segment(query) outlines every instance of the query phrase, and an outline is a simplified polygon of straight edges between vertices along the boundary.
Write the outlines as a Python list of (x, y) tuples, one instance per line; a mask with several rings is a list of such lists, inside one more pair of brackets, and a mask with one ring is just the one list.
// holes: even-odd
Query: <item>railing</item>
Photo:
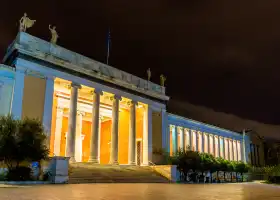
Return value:
[(157, 165), (151, 161), (149, 161), (149, 165), (153, 170), (154, 171), (160, 174), (170, 180), (169, 181), (173, 180), (172, 179), (171, 174), (171, 169), (170, 171), (166, 170), (163, 168), (156, 168)]

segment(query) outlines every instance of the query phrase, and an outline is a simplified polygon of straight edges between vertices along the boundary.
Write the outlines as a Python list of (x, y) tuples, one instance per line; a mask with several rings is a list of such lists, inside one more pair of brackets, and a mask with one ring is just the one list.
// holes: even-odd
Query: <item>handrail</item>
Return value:
[[(160, 173), (158, 171), (153, 168), (154, 167), (157, 165), (151, 161), (147, 161), (150, 162), (148, 163), (152, 165), (152, 169), (157, 172)], [(161, 170), (167, 173), (170, 173), (171, 176), (171, 172), (162, 168), (160, 168)], [(167, 177), (166, 176), (166, 178), (167, 178)]]

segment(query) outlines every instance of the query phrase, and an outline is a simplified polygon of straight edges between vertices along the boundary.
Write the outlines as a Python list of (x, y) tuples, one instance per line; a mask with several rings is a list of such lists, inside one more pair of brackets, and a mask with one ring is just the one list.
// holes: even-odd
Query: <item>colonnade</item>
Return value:
[[(80, 137), (79, 132), (81, 135), (81, 124), (78, 111), (77, 112), (78, 98), (78, 91), (82, 87), (78, 84), (71, 83), (71, 88), (70, 103), (68, 121), (68, 130), (66, 138), (66, 156), (70, 158), (70, 162), (76, 162), (77, 151), (78, 151), (82, 148), (79, 148), (79, 144), (76, 137)], [(104, 94), (101, 90), (95, 89), (93, 93), (92, 120), (92, 125), (90, 143), (90, 151), (89, 158), (88, 162), (99, 164), (100, 162), (100, 128), (101, 123), (100, 114), (100, 96)], [(118, 154), (119, 146), (119, 113), (120, 101), (122, 100), (121, 96), (115, 95), (110, 99), (113, 101), (112, 110), (112, 119), (111, 140), (110, 159), (109, 164), (118, 164), (119, 162)], [(137, 101), (130, 101), (130, 106), (129, 113), (130, 111), (129, 124), (129, 135), (128, 164), (135, 165), (136, 163), (136, 109)], [(57, 110), (56, 135), (55, 138), (61, 138), (61, 130), (63, 113), (63, 109), (58, 106)], [(60, 139), (55, 139), (54, 146), (60, 146)]]
[(228, 160), (235, 161), (239, 161), (243, 160), (242, 157), (242, 145), (241, 140), (236, 139), (218, 135), (199, 131), (177, 126), (171, 125), (169, 126), (170, 134), (170, 147), (173, 148), (169, 150), (172, 153), (176, 152), (181, 149), (187, 150), (188, 146), (191, 150), (200, 152), (209, 153), (216, 157), (220, 157)]

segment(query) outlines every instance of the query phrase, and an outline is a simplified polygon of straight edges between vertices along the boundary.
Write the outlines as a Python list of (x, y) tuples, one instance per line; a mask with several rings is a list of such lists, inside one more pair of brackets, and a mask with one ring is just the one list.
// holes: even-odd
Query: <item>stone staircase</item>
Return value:
[(169, 183), (169, 180), (153, 170), (149, 167), (131, 166), (125, 166), (119, 165), (121, 166), (105, 165), (96, 165), (89, 163), (75, 163), (70, 165), (69, 170), (69, 184), (88, 183)]

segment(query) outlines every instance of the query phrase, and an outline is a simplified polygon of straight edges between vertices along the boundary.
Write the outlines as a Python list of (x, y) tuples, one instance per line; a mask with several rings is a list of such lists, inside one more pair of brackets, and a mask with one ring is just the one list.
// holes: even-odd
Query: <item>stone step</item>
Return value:
[(119, 183), (166, 183), (170, 182), (166, 178), (155, 172), (149, 167), (129, 166), (116, 166), (104, 165), (106, 166), (98, 165), (94, 165), (86, 163), (77, 163), (70, 166), (69, 183)]

